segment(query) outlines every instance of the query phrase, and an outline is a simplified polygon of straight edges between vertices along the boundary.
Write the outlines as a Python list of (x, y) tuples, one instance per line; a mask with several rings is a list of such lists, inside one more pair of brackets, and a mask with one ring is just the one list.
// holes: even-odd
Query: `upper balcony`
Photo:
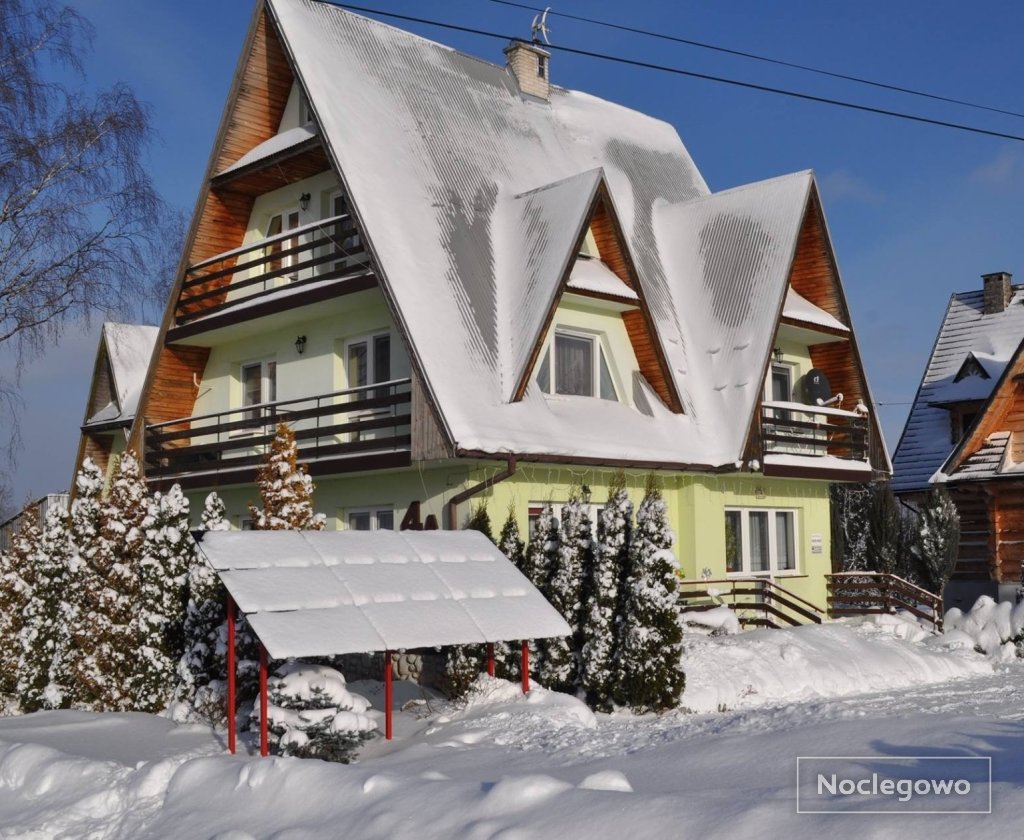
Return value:
[(765, 475), (785, 477), (812, 477), (843, 481), (868, 481), (872, 476), (870, 437), (870, 424), (866, 412), (845, 410), (826, 406), (815, 406), (794, 402), (765, 401), (761, 408), (759, 441)]
[(402, 466), (410, 464), (411, 434), (411, 380), (405, 378), (304, 398), (262, 403), (209, 414), (188, 417), (147, 425), (145, 439), (146, 475), (151, 480), (176, 480), (186, 487), (250, 482), (268, 453), (278, 424), (285, 421), (295, 434), (299, 463), (309, 464), (310, 473), (334, 473)]
[(175, 313), (175, 324), (169, 332), (167, 341), (177, 341), (202, 332), (335, 297), (343, 286), (345, 293), (371, 288), (377, 284), (362, 240), (349, 214), (340, 214), (270, 236), (209, 258), (187, 268)]

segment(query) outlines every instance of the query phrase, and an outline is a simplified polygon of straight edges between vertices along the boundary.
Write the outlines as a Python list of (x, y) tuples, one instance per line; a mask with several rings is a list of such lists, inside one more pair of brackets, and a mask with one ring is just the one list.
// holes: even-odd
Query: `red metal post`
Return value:
[(487, 674), (491, 677), (495, 677), (495, 664), (494, 647), (493, 643), (487, 643)]
[(260, 643), (259, 679), (260, 683), (260, 755), (265, 757), (269, 754), (268, 731), (268, 672), (267, 653), (265, 647)]
[(385, 734), (386, 740), (392, 740), (392, 652), (389, 650), (385, 651), (384, 664), (385, 700)]
[(527, 640), (523, 640), (521, 644), (521, 664), (522, 686), (522, 692), (525, 694), (529, 692), (529, 646)]
[(235, 754), (236, 749), (236, 606), (232, 597), (228, 594), (227, 599), (227, 706), (228, 732), (228, 746), (230, 754)]

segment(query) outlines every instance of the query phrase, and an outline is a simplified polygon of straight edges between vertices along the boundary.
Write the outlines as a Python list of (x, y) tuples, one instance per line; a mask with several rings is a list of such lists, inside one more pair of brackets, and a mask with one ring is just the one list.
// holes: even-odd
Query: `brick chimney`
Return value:
[(1013, 293), (1011, 284), (1012, 274), (1004, 271), (982, 275), (984, 292), (984, 314), (994, 314), (1004, 311), (1009, 303)]
[(534, 43), (527, 43), (520, 41), (512, 41), (504, 50), (508, 67), (516, 78), (521, 92), (548, 101), (550, 88), (549, 77), (549, 65), (550, 53)]

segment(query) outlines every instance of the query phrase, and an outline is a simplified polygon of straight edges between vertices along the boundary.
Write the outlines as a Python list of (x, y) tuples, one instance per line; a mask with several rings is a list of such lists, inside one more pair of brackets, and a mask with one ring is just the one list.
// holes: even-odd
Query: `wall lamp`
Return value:
[(311, 198), (311, 194), (307, 192), (301, 194), (299, 201), (300, 207), (302, 211), (308, 210), (310, 204)]
[(773, 359), (776, 363), (780, 363), (783, 361), (784, 355), (782, 348), (778, 347), (775, 347), (772, 352)]
[(295, 347), (298, 354), (301, 355), (303, 354), (305, 349), (306, 341), (307, 340), (305, 335), (301, 335), (296, 338), (295, 343)]

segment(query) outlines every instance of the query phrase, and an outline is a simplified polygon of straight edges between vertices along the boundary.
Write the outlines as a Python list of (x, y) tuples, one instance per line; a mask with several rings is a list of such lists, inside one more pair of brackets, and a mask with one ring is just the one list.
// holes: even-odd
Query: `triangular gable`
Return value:
[(962, 364), (953, 378), (953, 382), (959, 382), (968, 377), (979, 377), (986, 380), (990, 379), (989, 373), (980, 362), (973, 352), (968, 352)]
[(120, 414), (120, 406), (107, 352), (104, 332), (101, 332), (101, 338), (97, 351), (90, 386), (85, 415), (83, 423), (87, 424), (102, 411), (112, 404), (116, 406)]
[(664, 352), (654, 327), (606, 184), (599, 169), (593, 185), (586, 215), (572, 226), (564, 219), (563, 224), (573, 235), (569, 248), (561, 250), (561, 270), (549, 296), (547, 306), (538, 310), (531, 320), (539, 323), (539, 328), (523, 335), (529, 338), (529, 353), (524, 365), (517, 366), (518, 375), (512, 401), (522, 399), (535, 368), (542, 347), (562, 297), (567, 292), (581, 293), (579, 289), (569, 289), (570, 278), (588, 229), (593, 231), (601, 260), (636, 297), (636, 308), (621, 312), (641, 373), (666, 406), (676, 413), (682, 413), (682, 405), (668, 372)]
[(1023, 341), (1018, 347), (991, 394), (981, 408), (978, 416), (967, 435), (960, 441), (940, 468), (939, 473), (953, 475), (967, 459), (980, 450), (991, 435), (998, 431), (1024, 431), (1024, 347)]

